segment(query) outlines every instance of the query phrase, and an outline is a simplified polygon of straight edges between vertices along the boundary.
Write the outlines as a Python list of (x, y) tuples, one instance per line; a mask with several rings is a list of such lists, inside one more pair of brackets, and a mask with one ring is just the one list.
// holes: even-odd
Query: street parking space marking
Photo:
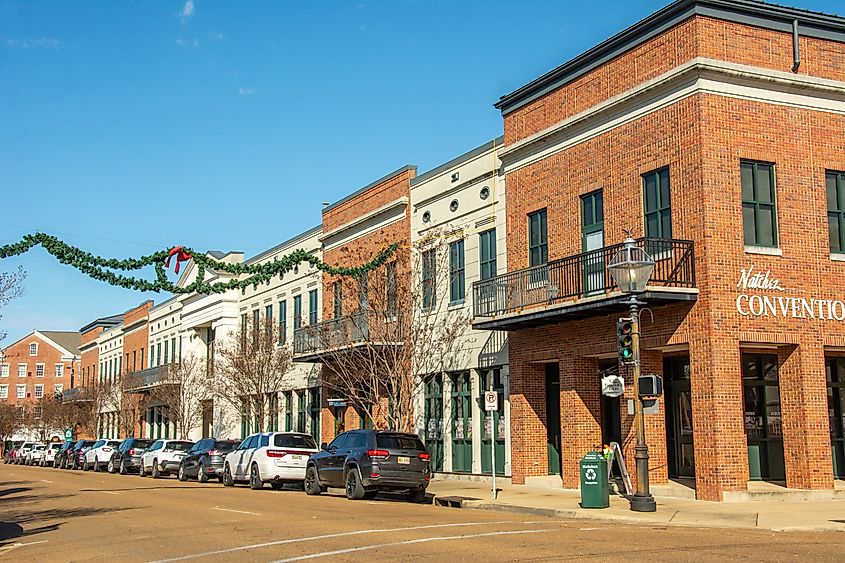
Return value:
[(149, 563), (167, 563), (207, 557), (222, 554), (287, 544), (368, 534), (386, 533), (412, 531), (430, 529), (490, 525), (517, 524), (520, 522), (504, 521), (494, 521), (492, 522), (479, 522), (457, 523), (426, 525), (395, 528), (359, 530), (339, 533), (280, 540), (258, 544), (254, 544), (199, 553), (172, 558), (153, 561)]
[(53, 484), (51, 483), (55, 483), (53, 481), (49, 480), (42, 479), (41, 482)]
[(238, 510), (222, 508), (218, 507), (214, 507), (211, 509), (222, 511), (243, 514), (261, 516), (261, 514), (259, 513)]
[(389, 547), (441, 541), (447, 541), (469, 539), (494, 536), (539, 533), (543, 533), (553, 531), (550, 529), (534, 529), (532, 530), (521, 530), (494, 532), (490, 532), (452, 536), (443, 536), (426, 538), (422, 538), (386, 543), (362, 546), (317, 553), (276, 560), (274, 563), (287, 563), (296, 561), (340, 555)]
[(4, 555), (13, 550), (23, 547), (39, 544), (47, 543), (49, 540), (42, 540), (38, 541), (23, 543), (18, 542), (7, 545), (0, 548), (0, 555)]

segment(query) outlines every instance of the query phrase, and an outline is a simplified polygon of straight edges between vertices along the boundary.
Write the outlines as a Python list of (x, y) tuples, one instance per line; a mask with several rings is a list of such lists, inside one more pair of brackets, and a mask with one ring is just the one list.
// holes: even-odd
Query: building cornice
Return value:
[(361, 229), (368, 223), (398, 220), (404, 217), (404, 212), (409, 203), (409, 199), (406, 195), (399, 198), (369, 212), (328, 232), (325, 233), (317, 239), (325, 246), (330, 246), (343, 235), (357, 229)]

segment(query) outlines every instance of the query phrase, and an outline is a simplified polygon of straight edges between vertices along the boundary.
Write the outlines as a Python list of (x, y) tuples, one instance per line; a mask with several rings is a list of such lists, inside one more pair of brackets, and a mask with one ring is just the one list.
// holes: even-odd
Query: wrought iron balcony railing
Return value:
[[(615, 253), (622, 247), (621, 243), (553, 261), (543, 265), (505, 273), (473, 284), (473, 312), (475, 317), (493, 317), (504, 314), (518, 312), (524, 309), (557, 304), (589, 297), (608, 295), (617, 289), (607, 269), (607, 265)], [(693, 242), (686, 240), (641, 238), (636, 241), (655, 259), (655, 266), (648, 287), (675, 288), (695, 288), (695, 280)]]
[(88, 387), (81, 386), (63, 390), (61, 397), (62, 403), (68, 403), (88, 401), (93, 400), (89, 391)]
[(404, 328), (400, 316), (378, 311), (367, 310), (352, 315), (324, 321), (313, 325), (300, 327), (294, 331), (294, 357), (318, 354), (336, 350), (342, 350), (370, 344), (375, 345), (392, 345), (401, 344), (404, 338)]
[(150, 390), (158, 386), (178, 383), (169, 376), (168, 365), (166, 364), (145, 369), (125, 375), (123, 388), (126, 393), (142, 393)]

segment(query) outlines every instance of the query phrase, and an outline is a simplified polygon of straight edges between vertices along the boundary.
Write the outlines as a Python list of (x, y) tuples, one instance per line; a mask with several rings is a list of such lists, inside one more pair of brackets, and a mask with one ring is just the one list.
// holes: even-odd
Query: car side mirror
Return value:
[(328, 451), (328, 444), (325, 442), (323, 442), (320, 447), (320, 449), (324, 451)]

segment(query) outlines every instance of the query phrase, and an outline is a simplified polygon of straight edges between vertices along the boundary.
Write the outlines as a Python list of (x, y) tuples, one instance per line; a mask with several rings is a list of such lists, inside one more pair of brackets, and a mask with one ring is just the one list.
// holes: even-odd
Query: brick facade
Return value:
[[(80, 369), (79, 356), (79, 339), (72, 333), (60, 333), (71, 337), (67, 339), (74, 342), (69, 350), (37, 331), (33, 332), (2, 350), (2, 361), (3, 369), (0, 385), (6, 385), (7, 397), (3, 401), (10, 404), (28, 408), (36, 404), (39, 398), (53, 397), (56, 392), (55, 385), (60, 385), (63, 390), (71, 386), (71, 380)], [(19, 385), (25, 385), (24, 397), (19, 399), (17, 390)], [(41, 397), (37, 396), (36, 385), (41, 391)]]

